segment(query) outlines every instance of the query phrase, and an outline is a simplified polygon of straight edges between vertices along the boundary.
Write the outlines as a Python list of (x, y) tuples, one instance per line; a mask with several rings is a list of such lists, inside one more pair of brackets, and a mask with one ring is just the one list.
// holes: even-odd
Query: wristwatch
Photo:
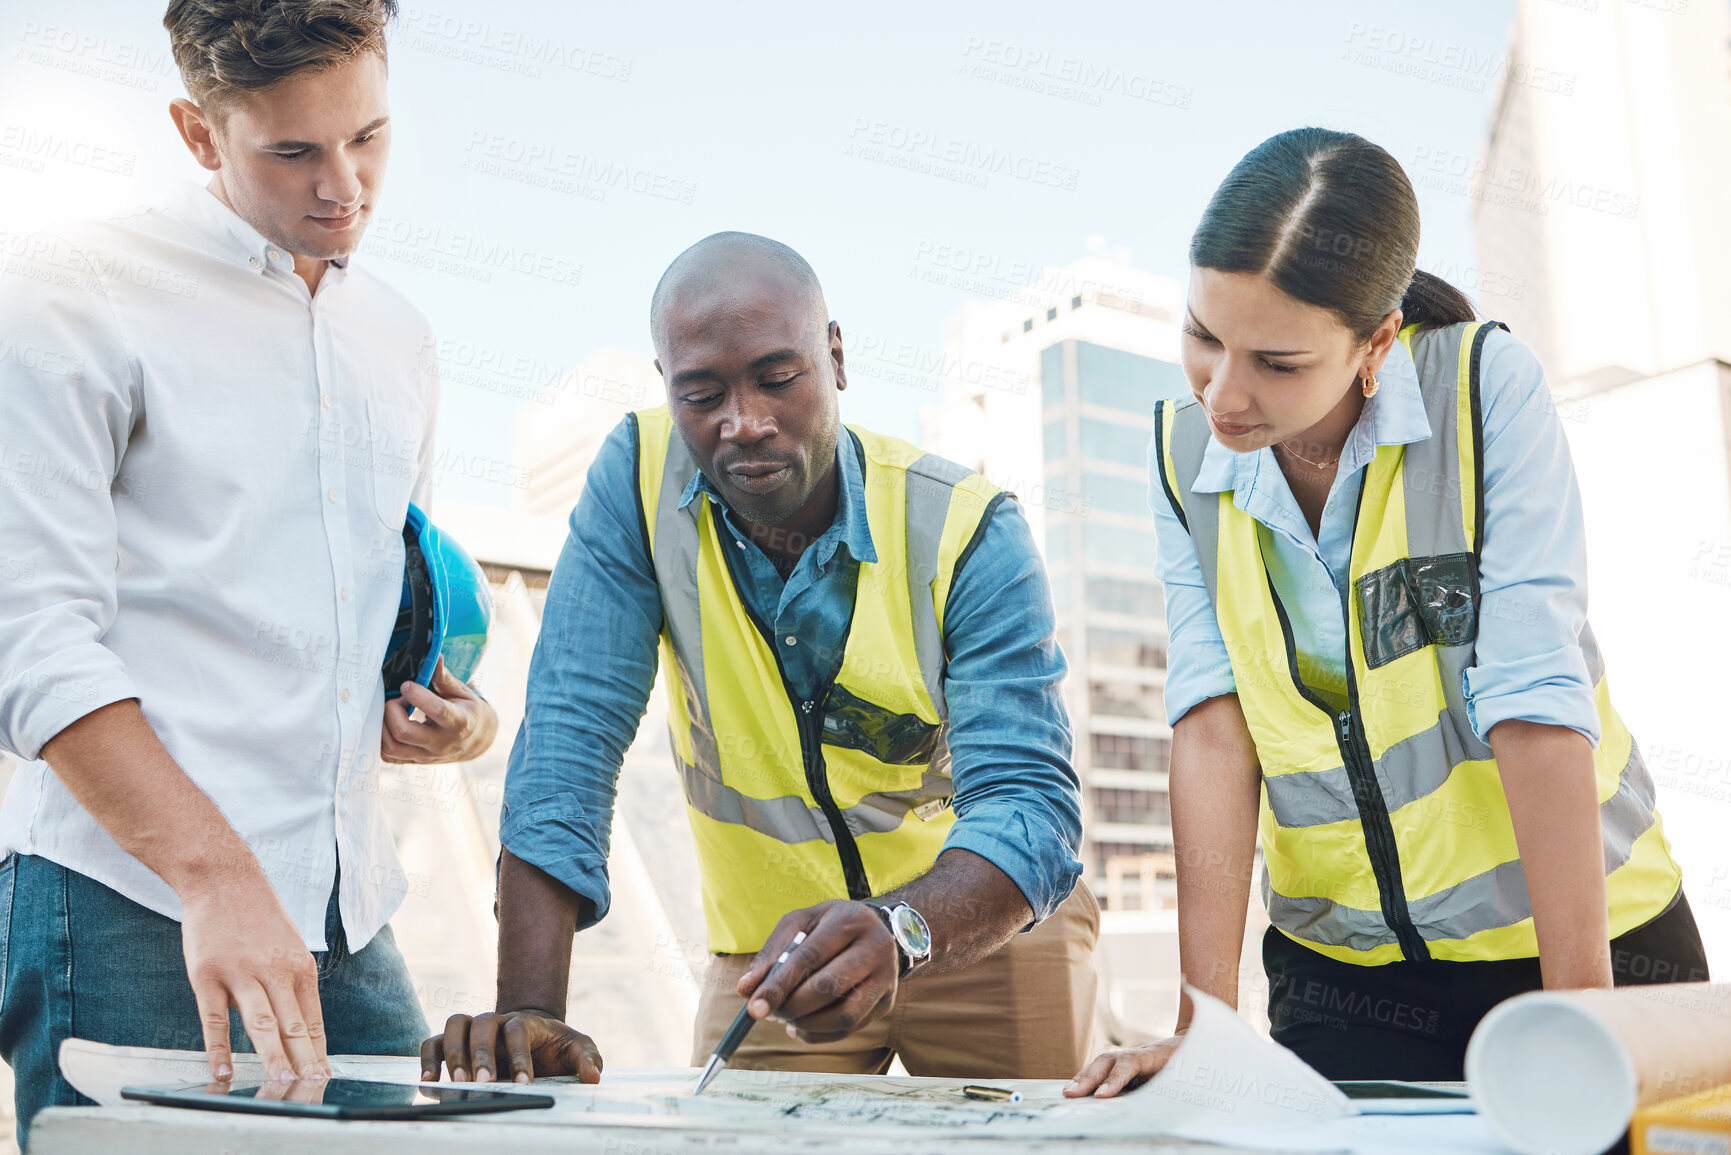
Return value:
[(883, 903), (867, 902), (868, 906), (872, 908), (884, 922), (896, 945), (901, 959), (899, 978), (903, 980), (929, 961), (932, 950), (932, 939), (930, 929), (924, 918), (910, 905), (904, 902)]

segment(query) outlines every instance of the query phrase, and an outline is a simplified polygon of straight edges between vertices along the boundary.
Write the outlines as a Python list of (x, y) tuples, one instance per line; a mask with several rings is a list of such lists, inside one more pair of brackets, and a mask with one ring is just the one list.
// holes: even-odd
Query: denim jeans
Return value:
[[(202, 1051), (204, 1047), (196, 1001), (185, 968), (180, 923), (128, 900), (104, 885), (38, 856), (10, 854), (0, 864), (0, 1055), (14, 1070), (18, 1142), (22, 1150), (34, 1115), (45, 1106), (90, 1105), (60, 1074), (56, 1060), (61, 1041), (72, 1036), (109, 1044)], [(329, 1054), (415, 1055), (429, 1031), (400, 952), (388, 926), (357, 952), (348, 951), (334, 891), (326, 913), (326, 951), (314, 953)], [(230, 1008), (230, 1042), (236, 1053), (253, 1051), (235, 1012)]]

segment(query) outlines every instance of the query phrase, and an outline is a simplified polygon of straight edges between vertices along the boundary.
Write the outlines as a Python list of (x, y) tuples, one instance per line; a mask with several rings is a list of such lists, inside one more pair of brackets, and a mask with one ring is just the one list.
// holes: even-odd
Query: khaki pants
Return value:
[[(893, 1010), (840, 1042), (809, 1045), (787, 1035), (785, 1024), (770, 1017), (753, 1026), (730, 1065), (739, 1068), (881, 1075), (897, 1055), (910, 1075), (987, 1079), (1070, 1078), (1092, 1057), (1091, 1036), (1095, 1013), (1096, 979), (1092, 958), (1099, 932), (1099, 906), (1086, 885), (1079, 881), (1074, 892), (1049, 919), (968, 969), (944, 975), (917, 974), (899, 989)], [(738, 979), (749, 969), (753, 955), (714, 955), (706, 973), (696, 1023), (692, 1065), (703, 1066), (744, 1001), (734, 993)]]

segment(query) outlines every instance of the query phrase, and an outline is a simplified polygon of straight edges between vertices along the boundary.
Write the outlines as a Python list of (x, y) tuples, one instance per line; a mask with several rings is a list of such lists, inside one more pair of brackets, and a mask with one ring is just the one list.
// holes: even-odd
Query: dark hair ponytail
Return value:
[(1265, 275), (1289, 297), (1336, 312), (1358, 340), (1367, 340), (1388, 313), (1399, 307), (1406, 323), (1437, 325), (1474, 320), (1472, 302), (1445, 280), (1415, 268), (1420, 225), (1416, 197), (1402, 167), (1386, 150), (1355, 134), (1312, 127), (1288, 131), (1265, 140), (1236, 164), (1210, 200), (1190, 244), (1190, 262), (1197, 267)]
[(1464, 293), (1442, 278), (1422, 270), (1416, 270), (1401, 300), (1403, 324), (1446, 325), (1476, 320), (1474, 306)]

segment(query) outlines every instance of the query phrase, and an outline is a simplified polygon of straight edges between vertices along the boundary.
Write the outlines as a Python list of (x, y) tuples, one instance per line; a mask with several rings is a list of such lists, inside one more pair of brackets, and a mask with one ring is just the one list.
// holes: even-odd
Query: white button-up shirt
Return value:
[(23, 760), (0, 809), (0, 849), (45, 856), (171, 918), (182, 913), (173, 889), (114, 842), (38, 757), (42, 746), (73, 721), (110, 702), (134, 697), (169, 752), (253, 849), (310, 949), (324, 949), (324, 915), (340, 859), (342, 925), (357, 950), (383, 926), (407, 890), (380, 804), (381, 662), (400, 604), (406, 506), (427, 477), (438, 393), (427, 321), (403, 296), (361, 269), (331, 266), (311, 294), (286, 255), (204, 189), (190, 185), (169, 202), (117, 218), (28, 235), (0, 233), (0, 744)]

